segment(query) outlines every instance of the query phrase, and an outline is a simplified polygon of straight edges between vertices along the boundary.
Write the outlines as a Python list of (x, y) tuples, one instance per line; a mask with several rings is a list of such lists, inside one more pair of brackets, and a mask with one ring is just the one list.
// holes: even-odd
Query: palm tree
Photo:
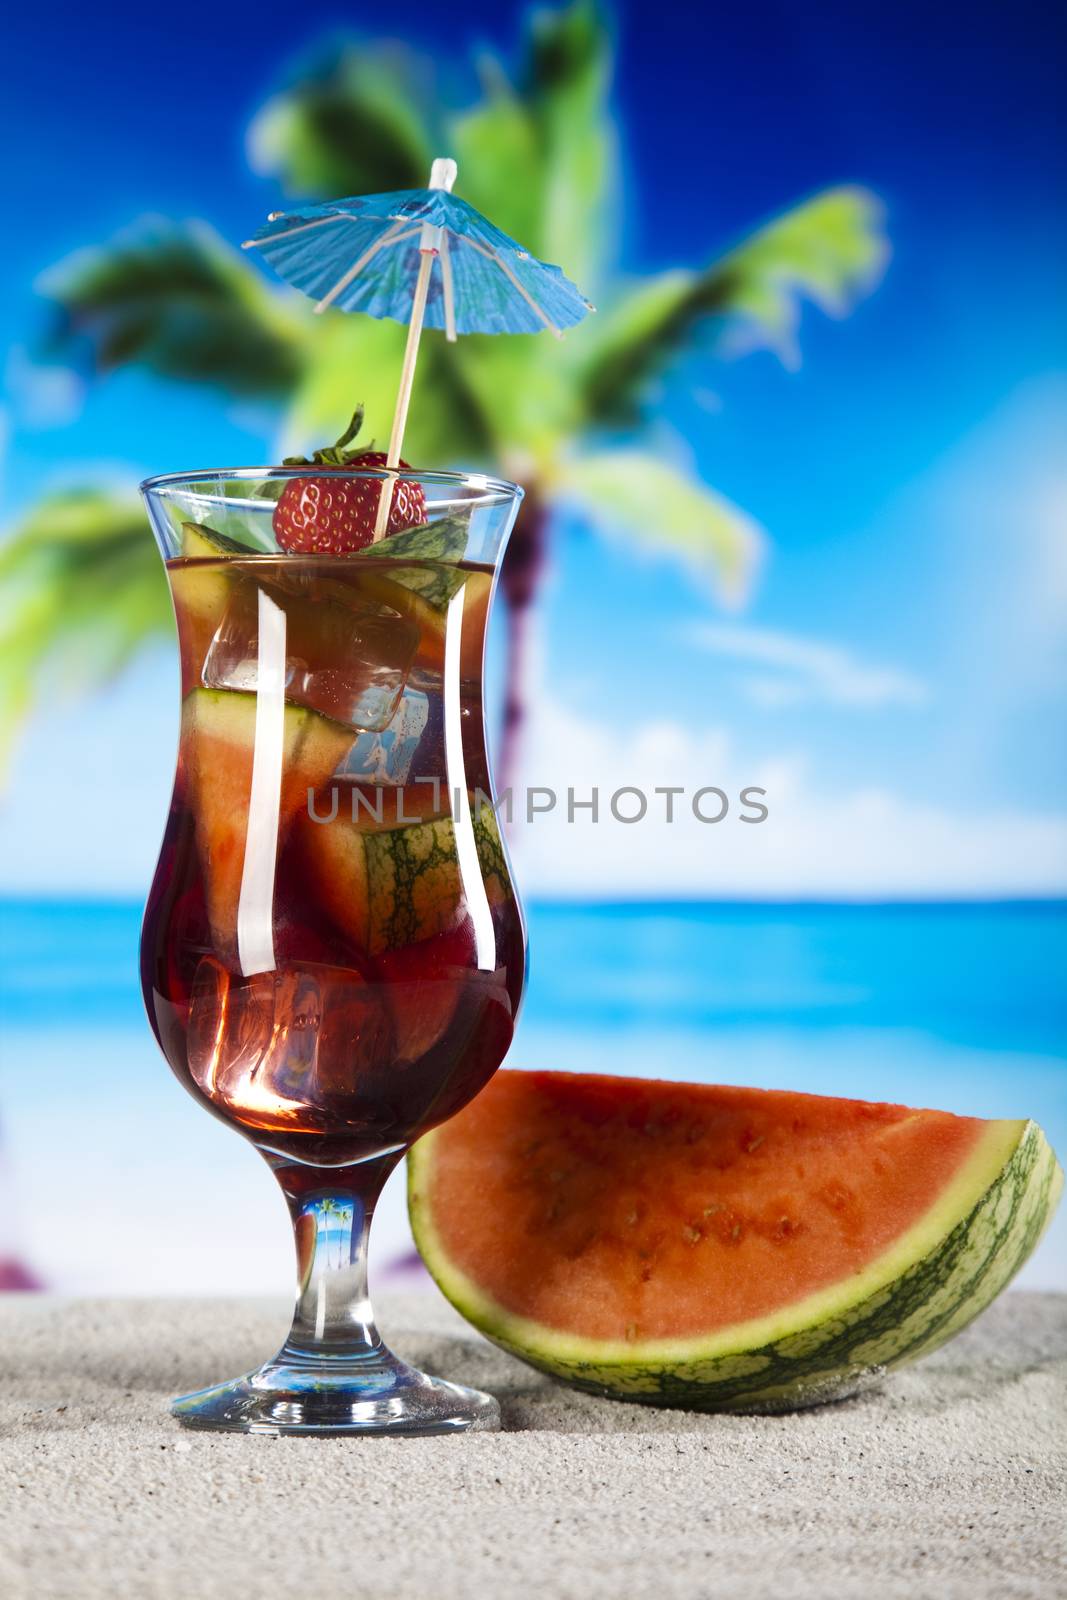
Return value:
[[(878, 203), (860, 188), (835, 188), (808, 199), (697, 270), (675, 270), (627, 283), (612, 274), (610, 260), (620, 193), (619, 129), (610, 105), (612, 37), (595, 0), (574, 0), (562, 10), (536, 12), (527, 25), (517, 72), (510, 76), (496, 60), (481, 62), (481, 97), (457, 114), (434, 101), (423, 65), (392, 49), (345, 42), (310, 64), (258, 112), (250, 131), (251, 161), (290, 195), (313, 197), (420, 186), (439, 150), (457, 156), (463, 195), (542, 258), (559, 263), (602, 308), (561, 346), (541, 337), (425, 340), (405, 453), (415, 462), (490, 467), (522, 482), (528, 491), (501, 575), (509, 642), (501, 770), (510, 776), (523, 715), (523, 638), (560, 508), (586, 513), (737, 593), (745, 584), (759, 539), (753, 522), (647, 441), (656, 385), (682, 355), (719, 353), (738, 334), (790, 356), (804, 300), (840, 314), (877, 280), (886, 253)], [(135, 224), (107, 244), (61, 263), (43, 281), (56, 313), (47, 348), (51, 359), (87, 356), (100, 376), (133, 363), (162, 377), (277, 406), (283, 454), (332, 438), (358, 398), (366, 407), (365, 437), (387, 436), (405, 331), (395, 325), (337, 313), (315, 318), (304, 300), (266, 284), (253, 266), (205, 226), (155, 220)], [(52, 497), (36, 507), (0, 550), (0, 571), (15, 597), (0, 642), (6, 689), (0, 724), (10, 730), (31, 706), (42, 674), (58, 658), (76, 659), (79, 683), (99, 681), (119, 668), (147, 639), (171, 627), (165, 588), (134, 496), (84, 490)]]

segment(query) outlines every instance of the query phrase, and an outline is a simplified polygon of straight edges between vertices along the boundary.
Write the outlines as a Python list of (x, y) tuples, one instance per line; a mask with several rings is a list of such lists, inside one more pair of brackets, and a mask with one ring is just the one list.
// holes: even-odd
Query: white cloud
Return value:
[[(532, 721), (524, 781), (557, 791), (556, 810), (526, 825), (517, 815), (512, 835), (518, 879), (526, 895), (617, 897), (804, 897), (903, 898), (1053, 894), (1067, 888), (1067, 815), (1005, 810), (968, 813), (952, 795), (906, 795), (875, 786), (835, 792), (820, 785), (802, 752), (771, 761), (746, 758), (725, 728), (686, 726), (666, 718), (615, 729), (585, 718), (543, 693)], [(621, 787), (640, 787), (650, 802), (645, 820), (627, 826), (612, 819), (610, 796)], [(719, 824), (702, 823), (691, 813), (691, 794), (711, 784), (727, 792), (731, 809)], [(740, 821), (739, 792), (749, 785), (764, 788), (770, 817), (759, 825)], [(600, 822), (594, 827), (588, 810), (577, 810), (575, 823), (567, 822), (567, 790), (586, 800), (594, 787), (599, 790)], [(684, 787), (672, 824), (665, 822), (666, 799), (654, 789), (671, 785)]]
[(745, 688), (754, 702), (771, 708), (816, 701), (845, 706), (871, 708), (894, 704), (915, 706), (926, 702), (927, 688), (917, 677), (897, 669), (864, 664), (841, 646), (779, 631), (736, 624), (707, 622), (695, 624), (689, 631), (689, 639), (698, 647), (716, 655), (763, 670), (745, 681)]

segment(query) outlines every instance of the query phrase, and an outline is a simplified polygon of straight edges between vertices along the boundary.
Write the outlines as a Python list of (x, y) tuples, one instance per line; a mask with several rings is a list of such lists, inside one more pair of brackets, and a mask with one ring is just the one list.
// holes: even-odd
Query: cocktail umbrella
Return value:
[[(443, 330), (451, 342), (461, 333), (535, 333), (547, 330), (559, 337), (593, 308), (558, 267), (539, 261), (451, 191), (457, 175), (456, 162), (439, 158), (433, 164), (428, 188), (341, 199), (289, 213), (273, 213), (264, 228), (244, 246), (257, 249), (283, 279), (314, 299), (318, 313), (332, 306), (406, 323), (409, 330), (387, 457), (387, 468), (398, 466), (423, 325)], [(391, 499), (391, 479), (383, 481), (374, 539), (384, 536)]]

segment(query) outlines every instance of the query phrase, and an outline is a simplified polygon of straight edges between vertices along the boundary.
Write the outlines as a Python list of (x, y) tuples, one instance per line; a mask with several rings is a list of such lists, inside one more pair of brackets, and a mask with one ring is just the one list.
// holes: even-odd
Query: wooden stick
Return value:
[[(421, 257), (419, 271), (415, 288), (407, 341), (386, 464), (389, 469), (398, 466), (410, 402), (434, 254), (425, 251)], [(388, 476), (382, 483), (373, 538), (373, 542), (378, 542), (385, 536), (396, 477)]]
[[(354, 221), (358, 219), (346, 213), (335, 213), (326, 217), (302, 223), (262, 238), (246, 240), (241, 245), (242, 249), (260, 248), (273, 243), (278, 239), (287, 237), (326, 225), (338, 221)], [(268, 221), (281, 214), (272, 213)]]

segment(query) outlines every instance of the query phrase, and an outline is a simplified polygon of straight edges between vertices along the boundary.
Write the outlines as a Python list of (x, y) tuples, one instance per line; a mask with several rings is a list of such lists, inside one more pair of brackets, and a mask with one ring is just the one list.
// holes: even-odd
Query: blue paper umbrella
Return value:
[(422, 326), (444, 330), (449, 341), (468, 333), (535, 333), (547, 330), (558, 336), (594, 309), (558, 267), (541, 262), (451, 191), (457, 172), (455, 161), (438, 159), (434, 162), (428, 188), (341, 199), (291, 213), (274, 213), (246, 248), (256, 248), (282, 278), (315, 300), (317, 312), (332, 306), (408, 324), (409, 333), (388, 456), (389, 467), (398, 464)]

